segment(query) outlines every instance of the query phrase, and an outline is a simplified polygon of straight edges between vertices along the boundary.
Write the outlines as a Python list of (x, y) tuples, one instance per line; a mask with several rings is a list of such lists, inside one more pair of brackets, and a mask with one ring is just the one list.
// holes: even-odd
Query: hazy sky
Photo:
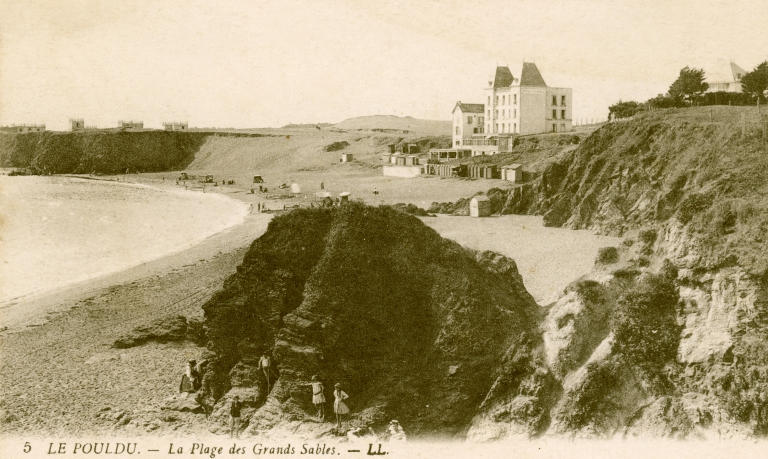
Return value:
[(254, 1), (174, 1), (0, 0), (0, 123), (44, 122), (52, 129), (65, 129), (69, 117), (85, 117), (86, 123), (113, 127), (118, 119), (142, 119), (149, 128), (167, 120), (188, 120), (192, 126), (250, 127), (282, 125), (291, 122), (335, 122), (354, 115), (391, 114), (448, 120), (454, 101), (482, 102), (483, 89), (497, 64), (509, 65), (514, 75), (519, 76), (522, 59), (536, 61), (548, 85), (573, 87), (575, 118), (604, 118), (609, 104), (621, 98), (643, 99), (665, 91), (684, 65), (711, 67), (720, 60), (732, 59), (748, 71), (768, 56), (768, 7), (766, 0), (744, 1), (615, 1), (554, 1), (415, 0), (386, 2), (370, 0)]

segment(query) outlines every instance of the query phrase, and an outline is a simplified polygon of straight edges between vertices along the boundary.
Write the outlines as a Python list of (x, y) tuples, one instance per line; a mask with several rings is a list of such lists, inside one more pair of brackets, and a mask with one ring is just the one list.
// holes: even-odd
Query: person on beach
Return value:
[(391, 420), (388, 427), (386, 432), (387, 434), (387, 439), (391, 441), (406, 441), (406, 435), (402, 427), (397, 420)]
[(336, 423), (337, 429), (341, 429), (343, 416), (349, 413), (350, 411), (344, 400), (348, 399), (348, 395), (341, 389), (341, 384), (336, 382), (334, 393), (334, 410), (336, 417)]
[(187, 364), (185, 371), (182, 377), (180, 385), (179, 392), (184, 393), (191, 393), (195, 391), (194, 381), (197, 377), (197, 371), (195, 368), (195, 360), (190, 360)]
[(264, 352), (259, 359), (258, 368), (262, 369), (266, 380), (267, 388), (267, 393), (271, 392), (270, 391), (270, 375), (271, 359)]
[(323, 383), (319, 381), (318, 375), (313, 375), (311, 384), (313, 393), (312, 401), (317, 410), (317, 416), (319, 420), (324, 421), (325, 419), (325, 405), (326, 399), (324, 395), (324, 387)]
[(230, 405), (230, 411), (231, 425), (230, 438), (239, 438), (240, 421), (242, 405), (237, 395), (235, 395)]

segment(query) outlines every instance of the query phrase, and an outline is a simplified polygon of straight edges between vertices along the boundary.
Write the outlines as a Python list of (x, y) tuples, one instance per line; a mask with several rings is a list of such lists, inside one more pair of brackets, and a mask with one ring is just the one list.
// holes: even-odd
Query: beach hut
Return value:
[(297, 194), (301, 193), (301, 189), (300, 185), (296, 183), (292, 183), (290, 187), (291, 193), (296, 194)]
[(349, 201), (349, 197), (351, 193), (346, 191), (344, 192), (339, 193), (339, 198), (341, 203), (345, 203)]
[(471, 217), (485, 217), (491, 215), (491, 205), (490, 201), (488, 197), (484, 195), (479, 195), (474, 197), (470, 201), (469, 208), (469, 212)]
[(523, 181), (523, 176), (522, 165), (515, 163), (515, 164), (503, 166), (501, 169), (501, 179), (509, 181), (514, 183), (518, 183)]
[(339, 161), (343, 163), (350, 162), (353, 160), (353, 154), (349, 153), (342, 153)]

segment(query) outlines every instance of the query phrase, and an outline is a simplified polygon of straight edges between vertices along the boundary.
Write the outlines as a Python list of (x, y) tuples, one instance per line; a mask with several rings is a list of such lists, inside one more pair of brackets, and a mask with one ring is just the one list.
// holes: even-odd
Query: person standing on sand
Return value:
[(179, 392), (184, 393), (191, 393), (195, 391), (194, 384), (196, 372), (195, 368), (195, 360), (190, 360), (187, 364), (185, 372), (182, 376), (181, 383), (180, 382)]
[(271, 360), (265, 353), (259, 358), (258, 368), (261, 368), (265, 376), (267, 387), (267, 393), (271, 392), (270, 391), (270, 374)]
[(317, 410), (317, 416), (321, 421), (325, 421), (325, 404), (326, 400), (324, 394), (324, 385), (319, 380), (318, 375), (313, 375), (311, 384), (313, 393), (312, 401)]
[(341, 424), (343, 416), (349, 413), (350, 411), (344, 400), (348, 399), (348, 395), (341, 389), (341, 384), (336, 382), (334, 393), (334, 410), (336, 417), (336, 421), (337, 429), (341, 429)]
[(238, 395), (235, 395), (230, 405), (230, 411), (231, 425), (230, 438), (239, 438), (240, 421), (242, 404), (239, 399)]

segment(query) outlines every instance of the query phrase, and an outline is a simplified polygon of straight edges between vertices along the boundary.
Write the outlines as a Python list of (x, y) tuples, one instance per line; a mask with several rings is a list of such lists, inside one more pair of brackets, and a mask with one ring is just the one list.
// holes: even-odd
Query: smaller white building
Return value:
[(484, 104), (468, 104), (458, 101), (454, 107), (453, 112), (453, 121), (452, 144), (454, 148), (462, 146), (463, 139), (470, 137), (484, 134)]
[(471, 217), (483, 217), (490, 216), (491, 212), (491, 205), (490, 201), (488, 197), (484, 195), (478, 195), (473, 197), (470, 201), (469, 208), (469, 213)]
[(743, 91), (741, 82), (741, 78), (748, 72), (735, 63), (731, 61), (727, 63), (722, 60), (715, 65), (704, 68), (705, 74), (705, 79), (708, 84), (708, 89), (704, 92), (735, 92), (739, 93)]

